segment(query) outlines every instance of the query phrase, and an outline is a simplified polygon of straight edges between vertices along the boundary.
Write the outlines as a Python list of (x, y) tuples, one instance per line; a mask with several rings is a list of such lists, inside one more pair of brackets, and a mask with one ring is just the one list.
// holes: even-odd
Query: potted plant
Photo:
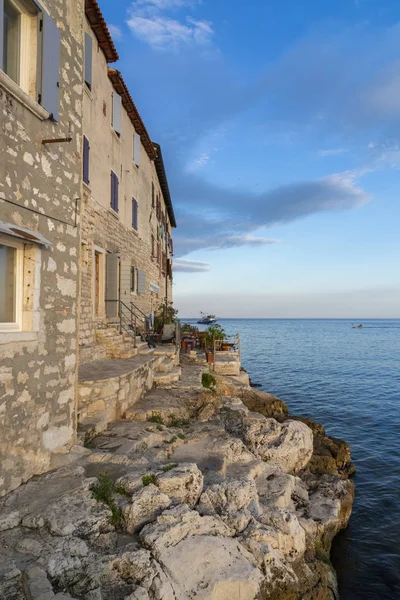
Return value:
[(217, 324), (213, 324), (206, 330), (204, 338), (205, 343), (205, 347), (207, 362), (210, 363), (214, 362), (214, 342), (217, 340), (223, 341), (225, 338), (225, 331), (221, 326)]

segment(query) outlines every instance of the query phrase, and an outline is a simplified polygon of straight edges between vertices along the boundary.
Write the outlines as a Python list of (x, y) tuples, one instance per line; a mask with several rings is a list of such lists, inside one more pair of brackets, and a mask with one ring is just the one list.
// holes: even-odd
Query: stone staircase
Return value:
[(142, 342), (138, 336), (135, 349), (131, 336), (128, 341), (125, 334), (120, 335), (116, 326), (107, 326), (97, 331), (98, 345), (105, 349), (106, 356), (101, 360), (97, 360), (82, 364), (79, 369), (78, 402), (78, 428), (81, 439), (86, 439), (105, 429), (109, 423), (126, 416), (130, 408), (134, 406), (153, 388), (163, 388), (170, 389), (176, 386), (181, 377), (181, 372), (179, 350), (172, 344), (159, 345), (154, 349), (148, 347), (147, 342)]
[(127, 359), (139, 355), (150, 355), (154, 353), (153, 349), (149, 348), (147, 343), (142, 341), (140, 336), (136, 336), (136, 349), (135, 346), (135, 340), (133, 334), (125, 333), (120, 334), (119, 331), (118, 325), (113, 324), (109, 324), (96, 330), (96, 338), (97, 344), (101, 345), (105, 350), (105, 358), (110, 359)]

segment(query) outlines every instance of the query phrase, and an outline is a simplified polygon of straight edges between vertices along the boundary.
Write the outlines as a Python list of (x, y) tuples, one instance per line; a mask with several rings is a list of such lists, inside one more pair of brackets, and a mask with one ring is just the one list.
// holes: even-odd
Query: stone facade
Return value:
[[(78, 309), (79, 233), (79, 216), (81, 192), (81, 161), (83, 78), (83, 44), (82, 31), (84, 0), (40, 0), (45, 31), (52, 31), (54, 46), (53, 67), (56, 55), (60, 52), (58, 95), (56, 122), (38, 101), (41, 97), (25, 93), (15, 82), (0, 70), (1, 146), (3, 150), (0, 168), (0, 221), (3, 225), (0, 243), (3, 253), (8, 244), (15, 244), (20, 266), (15, 274), (18, 291), (15, 310), (21, 315), (19, 326), (6, 330), (7, 323), (0, 323), (0, 495), (7, 493), (35, 474), (41, 473), (49, 469), (52, 453), (66, 450), (74, 442), (76, 429), (77, 325)], [(43, 54), (42, 75), (46, 86), (49, 52)], [(42, 140), (72, 138), (68, 142), (45, 144)], [(35, 234), (41, 234), (48, 242), (36, 244)], [(23, 237), (15, 237), (12, 226), (16, 226)], [(4, 233), (4, 223), (9, 225), (8, 233)], [(43, 88), (42, 99), (48, 93)]]
[[(87, 157), (87, 181), (83, 190), (81, 280), (81, 316), (79, 341), (84, 361), (96, 356), (96, 331), (106, 320), (117, 316), (116, 306), (106, 300), (120, 299), (128, 306), (132, 302), (146, 315), (157, 310), (166, 300), (170, 301), (172, 294), (172, 254), (171, 231), (175, 224), (172, 206), (166, 207), (165, 192), (159, 178), (160, 158), (157, 154), (157, 146), (152, 143), (119, 72), (109, 68), (108, 63), (115, 60), (108, 44), (99, 46), (98, 29), (93, 28), (94, 18), (91, 12), (86, 15), (85, 34), (91, 38), (92, 54), (90, 85), (85, 83), (83, 105), (83, 131), (88, 144)], [(118, 209), (112, 208), (112, 176), (118, 180)], [(113, 286), (110, 286), (108, 263), (114, 255), (116, 273)], [(121, 99), (120, 125), (115, 125), (115, 96)], [(134, 202), (137, 202), (137, 223), (133, 215)], [(104, 39), (111, 39), (103, 22)]]

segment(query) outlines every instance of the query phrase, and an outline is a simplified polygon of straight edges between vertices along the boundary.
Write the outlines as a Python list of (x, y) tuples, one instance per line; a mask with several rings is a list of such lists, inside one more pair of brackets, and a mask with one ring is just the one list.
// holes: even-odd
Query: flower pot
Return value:
[(214, 361), (214, 354), (211, 352), (206, 352), (207, 363), (213, 363)]

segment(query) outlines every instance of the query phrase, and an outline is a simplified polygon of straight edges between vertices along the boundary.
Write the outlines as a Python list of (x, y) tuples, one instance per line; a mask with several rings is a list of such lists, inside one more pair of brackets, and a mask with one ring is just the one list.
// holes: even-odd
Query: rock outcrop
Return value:
[[(315, 423), (288, 418), (287, 412), (274, 396), (269, 405), (279, 419), (273, 417), (261, 393), (234, 383), (235, 395), (205, 394), (196, 388), (190, 396), (187, 386), (182, 402), (192, 419), (182, 419), (177, 390), (173, 391), (177, 414), (164, 423), (139, 420), (117, 422), (91, 441), (91, 453), (82, 455), (75, 465), (61, 468), (26, 484), (0, 502), (0, 597), (9, 600), (226, 600), (296, 600), (337, 600), (336, 577), (329, 561), (330, 544), (335, 534), (348, 523), (353, 499), (353, 484), (348, 478), (350, 459), (348, 448), (344, 442), (330, 440)], [(255, 402), (266, 406), (262, 414), (253, 411)], [(142, 401), (144, 414), (152, 415), (151, 406)], [(243, 404), (247, 393), (251, 399), (250, 408)], [(331, 456), (321, 450), (324, 443)]]

